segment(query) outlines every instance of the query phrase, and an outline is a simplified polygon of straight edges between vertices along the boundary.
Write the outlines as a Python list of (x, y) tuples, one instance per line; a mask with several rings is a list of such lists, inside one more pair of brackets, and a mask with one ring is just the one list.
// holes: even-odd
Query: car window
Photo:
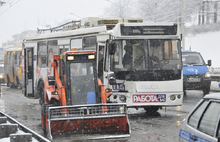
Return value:
[(197, 128), (197, 125), (202, 114), (204, 110), (208, 103), (208, 100), (204, 100), (206, 101), (203, 101), (201, 105), (197, 108), (189, 118), (188, 124), (193, 127), (196, 128)]
[(212, 136), (214, 136), (215, 129), (217, 124), (218, 124), (218, 120), (220, 112), (220, 103), (216, 102), (211, 102), (210, 104), (203, 115), (201, 119), (201, 121), (199, 125), (198, 129), (203, 132)]

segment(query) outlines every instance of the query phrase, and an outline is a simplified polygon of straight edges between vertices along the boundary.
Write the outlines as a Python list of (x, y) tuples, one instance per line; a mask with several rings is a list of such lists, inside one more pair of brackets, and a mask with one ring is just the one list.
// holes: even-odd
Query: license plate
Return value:
[(115, 90), (125, 90), (125, 85), (121, 83), (117, 83), (119, 84), (112, 85), (112, 89)]
[(166, 94), (134, 94), (132, 98), (134, 104), (135, 103), (144, 103), (159, 102), (166, 102)]
[(200, 82), (201, 80), (201, 78), (188, 78), (188, 82)]

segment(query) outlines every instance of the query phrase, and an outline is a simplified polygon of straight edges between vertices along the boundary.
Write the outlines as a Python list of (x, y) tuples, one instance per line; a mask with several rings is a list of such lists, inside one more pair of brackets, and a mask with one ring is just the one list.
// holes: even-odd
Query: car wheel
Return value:
[(209, 94), (210, 90), (210, 87), (204, 87), (203, 90), (204, 95)]

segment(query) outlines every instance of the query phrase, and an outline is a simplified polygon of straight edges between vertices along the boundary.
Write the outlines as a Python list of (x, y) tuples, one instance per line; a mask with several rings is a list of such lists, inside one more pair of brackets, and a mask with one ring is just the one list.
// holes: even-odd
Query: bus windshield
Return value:
[(110, 56), (110, 69), (115, 72), (116, 78), (121, 79), (126, 79), (130, 78), (130, 80), (155, 80), (156, 75), (158, 80), (170, 80), (179, 79), (181, 76), (181, 72), (182, 66), (181, 59), (180, 40), (162, 39), (134, 39), (126, 40), (122, 40), (115, 40), (116, 45), (114, 54)]
[(145, 70), (143, 71), (150, 70), (171, 70), (175, 69), (179, 70), (181, 69), (180, 42), (179, 40), (146, 40), (142, 39), (144, 40), (117, 40), (115, 41), (117, 46), (116, 49), (115, 54), (111, 56), (111, 69), (112, 67), (114, 71), (122, 71), (141, 70)]

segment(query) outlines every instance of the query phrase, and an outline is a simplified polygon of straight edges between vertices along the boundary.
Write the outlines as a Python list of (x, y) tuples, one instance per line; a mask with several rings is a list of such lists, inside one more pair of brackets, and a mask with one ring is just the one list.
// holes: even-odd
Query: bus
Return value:
[(23, 73), (25, 86), (23, 91), (25, 96), (39, 98), (41, 104), (43, 98), (44, 82), (47, 78), (46, 70), (50, 70), (52, 72), (50, 65), (51, 60), (49, 54), (58, 54), (62, 55), (63, 51), (74, 50), (97, 50), (97, 65), (98, 77), (103, 83), (106, 90), (110, 89), (114, 92), (107, 100), (111, 102), (126, 103), (128, 107), (135, 108), (144, 108), (147, 113), (154, 113), (160, 108), (170, 106), (178, 106), (182, 104), (183, 94), (183, 86), (182, 63), (181, 55), (182, 35), (180, 31), (180, 25), (176, 23), (143, 23), (142, 18), (105, 18), (92, 17), (88, 18), (85, 18), (79, 21), (72, 21), (73, 23), (56, 27), (48, 29), (38, 29), (38, 35), (32, 37), (28, 37), (23, 40), (23, 46), (24, 54), (22, 55), (24, 60), (24, 69)]
[(4, 52), (4, 75), (5, 83), (7, 83), (7, 86), (11, 88), (17, 88), (21, 89), (22, 85), (22, 72), (21, 68), (22, 62), (21, 64), (22, 58), (21, 60), (22, 54), (22, 46), (17, 46), (17, 47), (6, 49)]

